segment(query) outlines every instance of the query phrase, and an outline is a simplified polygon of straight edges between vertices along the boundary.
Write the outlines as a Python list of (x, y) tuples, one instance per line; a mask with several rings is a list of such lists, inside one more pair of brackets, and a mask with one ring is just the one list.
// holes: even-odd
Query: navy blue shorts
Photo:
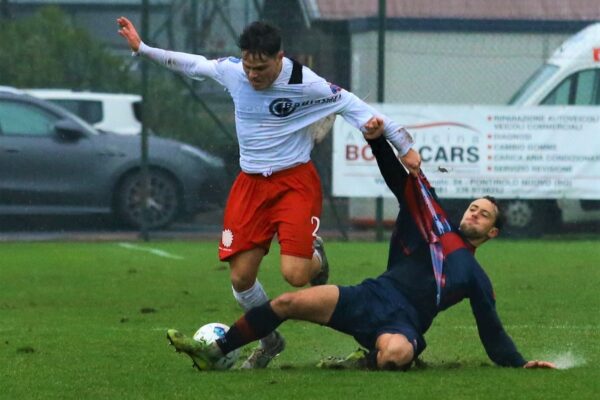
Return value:
[(415, 359), (423, 351), (426, 345), (424, 338), (417, 331), (406, 310), (412, 307), (401, 293), (389, 279), (380, 277), (376, 279), (368, 279), (355, 286), (339, 286), (339, 301), (327, 326), (339, 331), (353, 336), (358, 343), (369, 350), (375, 349), (376, 340), (382, 333), (398, 333), (404, 335), (413, 346)]

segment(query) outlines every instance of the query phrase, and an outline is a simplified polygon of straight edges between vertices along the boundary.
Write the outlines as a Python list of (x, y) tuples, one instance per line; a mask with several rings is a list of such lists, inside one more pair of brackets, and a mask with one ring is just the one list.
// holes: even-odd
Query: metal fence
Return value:
[[(149, 36), (147, 42), (159, 47), (205, 55), (209, 58), (237, 55), (236, 38), (245, 25), (256, 19), (266, 19), (282, 27), (285, 51), (329, 80), (349, 89), (366, 101), (375, 102), (379, 99), (389, 102), (411, 104), (505, 104), (527, 79), (565, 39), (593, 21), (586, 2), (574, 1), (473, 2), (482, 9), (471, 10), (458, 1), (453, 8), (448, 3), (426, 15), (422, 9), (407, 7), (408, 1), (369, 1), (229, 0), (149, 0)], [(233, 110), (227, 93), (215, 82), (192, 83), (158, 68), (151, 67), (148, 85), (160, 82), (174, 82), (183, 100), (196, 105), (191, 111), (198, 122), (189, 128), (193, 143), (218, 152), (227, 160), (230, 180), (238, 171)], [(116, 32), (115, 18), (125, 14), (139, 25), (143, 14), (141, 1), (4, 1), (0, 3), (4, 23), (29, 16), (46, 4), (57, 5), (68, 15), (73, 23), (88, 30), (95, 39), (105, 44), (110, 51), (121, 56), (134, 75), (139, 73), (139, 61), (130, 58), (128, 50)], [(326, 196), (322, 227), (337, 236), (360, 235), (371, 237), (372, 233), (355, 223), (356, 213), (366, 216), (375, 214), (375, 201), (331, 197), (331, 135), (314, 149), (313, 156), (321, 175)], [(198, 215), (186, 224), (176, 224), (176, 229), (220, 232), (221, 208)], [(386, 218), (395, 213), (397, 204), (386, 200)], [(600, 218), (600, 211), (590, 213), (589, 219), (592, 229), (597, 229), (594, 221)], [(360, 14), (365, 3), (369, 7), (366, 14)], [(384, 6), (384, 19), (379, 17)]]

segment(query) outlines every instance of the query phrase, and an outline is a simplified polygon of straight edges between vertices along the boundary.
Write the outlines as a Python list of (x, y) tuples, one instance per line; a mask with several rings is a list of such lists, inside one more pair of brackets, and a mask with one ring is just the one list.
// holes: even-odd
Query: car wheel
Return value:
[[(179, 213), (180, 205), (180, 197), (178, 193), (178, 187), (173, 178), (163, 172), (150, 170), (148, 173), (149, 185), (149, 193), (147, 201), (147, 213), (146, 226), (150, 229), (157, 229), (168, 225), (173, 222)], [(118, 189), (117, 206), (117, 213), (122, 220), (129, 225), (138, 228), (142, 226), (144, 212), (143, 203), (143, 179), (140, 171), (126, 177)]]
[(518, 199), (516, 200), (509, 200), (502, 203), (502, 206), (505, 218), (505, 230), (508, 236), (521, 237), (532, 237), (539, 236), (543, 233), (547, 226), (554, 224), (560, 223), (560, 214), (554, 202), (546, 201), (535, 201)]

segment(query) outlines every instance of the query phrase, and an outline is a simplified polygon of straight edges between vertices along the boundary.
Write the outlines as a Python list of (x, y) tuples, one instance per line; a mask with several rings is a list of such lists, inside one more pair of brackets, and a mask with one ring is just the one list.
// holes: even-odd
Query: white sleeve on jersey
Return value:
[(358, 129), (362, 131), (364, 126), (369, 119), (375, 116), (383, 119), (384, 123), (384, 136), (399, 152), (400, 156), (404, 156), (412, 147), (414, 143), (412, 136), (399, 124), (393, 120), (377, 111), (377, 110), (350, 92), (344, 91), (346, 106), (339, 112), (347, 121)]
[(397, 149), (401, 156), (404, 156), (412, 147), (414, 143), (412, 136), (399, 124), (388, 117), (382, 114), (352, 93), (327, 82), (309, 69), (305, 67), (303, 76), (306, 78), (305, 91), (309, 98), (318, 98), (335, 97), (335, 101), (330, 103), (323, 103), (319, 104), (322, 112), (328, 109), (329, 113), (333, 112), (340, 115), (349, 123), (357, 129), (362, 130), (367, 121), (375, 116), (382, 118), (384, 122), (384, 135), (389, 142)]
[(192, 79), (198, 80), (202, 80), (207, 77), (212, 79), (227, 87), (227, 85), (223, 78), (223, 70), (228, 64), (219, 62), (221, 60), (208, 60), (205, 56), (186, 53), (170, 51), (162, 49), (151, 47), (142, 42), (137, 53), (137, 54), (157, 63), (158, 64)]

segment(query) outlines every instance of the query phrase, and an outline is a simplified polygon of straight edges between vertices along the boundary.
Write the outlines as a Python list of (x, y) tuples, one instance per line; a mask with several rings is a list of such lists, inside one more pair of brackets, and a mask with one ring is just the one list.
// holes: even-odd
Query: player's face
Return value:
[(460, 229), (466, 238), (472, 241), (482, 242), (498, 235), (498, 229), (494, 226), (498, 212), (497, 207), (490, 201), (484, 198), (480, 198), (472, 202), (464, 214), (460, 224)]
[(263, 90), (271, 86), (278, 76), (281, 71), (282, 64), (283, 52), (280, 52), (273, 57), (242, 51), (242, 62), (244, 71), (252, 87), (256, 90)]

